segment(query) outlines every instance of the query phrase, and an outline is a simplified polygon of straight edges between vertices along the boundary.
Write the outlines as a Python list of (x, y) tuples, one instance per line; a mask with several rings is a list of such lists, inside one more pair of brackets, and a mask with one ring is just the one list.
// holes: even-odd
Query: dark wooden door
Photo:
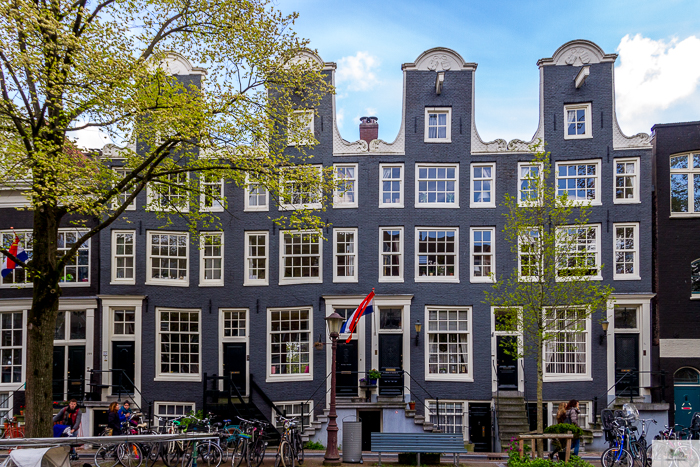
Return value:
[(357, 396), (358, 392), (358, 340), (352, 340), (348, 343), (342, 341), (338, 341), (336, 359), (336, 395)]
[(381, 432), (381, 421), (382, 411), (359, 411), (359, 417), (362, 424), (362, 451), (371, 451), (371, 432)]
[(84, 398), (83, 392), (85, 377), (85, 345), (80, 345), (76, 346), (68, 346), (68, 362), (66, 375), (68, 386), (67, 400), (74, 398), (80, 400)]
[(469, 437), (472, 444), (473, 442), (475, 452), (492, 452), (491, 437), (491, 408), (489, 403), (469, 403)]
[(403, 334), (379, 334), (378, 350), (379, 354), (379, 370), (382, 374), (379, 384), (379, 395), (403, 395), (403, 374), (402, 370), (403, 360)]
[(497, 366), (497, 379), (499, 389), (517, 389), (518, 383), (518, 374), (517, 359), (514, 355), (509, 355), (507, 351), (514, 349), (513, 346), (517, 341), (517, 336), (497, 336), (496, 339), (497, 348), (496, 352)]
[(65, 346), (55, 346), (53, 353), (53, 364), (52, 383), (53, 401), (64, 401), (65, 397), (64, 393), (65, 389)]
[[(615, 381), (620, 381), (616, 386), (616, 395), (627, 396), (631, 394), (635, 396), (639, 395), (639, 334), (615, 334)], [(619, 379), (626, 375), (628, 376), (621, 381)]]
[(132, 341), (112, 342), (112, 369), (117, 370), (123, 370), (113, 372), (112, 377), (112, 394), (125, 393), (134, 393), (134, 385), (132, 384), (135, 378), (135, 342)]
[[(224, 343), (223, 372), (224, 376), (230, 376), (231, 380), (238, 390), (241, 395), (246, 395), (247, 379), (248, 375), (246, 370), (247, 354), (247, 343)], [(229, 390), (226, 382), (225, 384), (225, 390)]]

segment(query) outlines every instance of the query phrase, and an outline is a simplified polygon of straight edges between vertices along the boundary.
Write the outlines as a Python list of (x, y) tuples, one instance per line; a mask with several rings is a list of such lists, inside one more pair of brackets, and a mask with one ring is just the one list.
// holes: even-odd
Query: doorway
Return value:
[[(242, 341), (237, 343), (223, 343), (223, 376), (230, 377), (230, 381), (234, 384), (236, 388), (241, 395), (246, 395), (247, 389), (247, 345)], [(225, 380), (224, 385), (224, 390), (228, 391), (229, 380)]]
[(134, 390), (135, 366), (135, 342), (131, 341), (112, 342), (112, 368), (115, 370), (123, 370), (113, 372), (113, 381), (112, 394), (126, 393), (133, 394)]
[(677, 370), (674, 376), (674, 403), (675, 407), (674, 416), (675, 424), (686, 426), (690, 426), (693, 412), (700, 411), (700, 374), (696, 369), (687, 367)]
[(362, 451), (371, 451), (371, 432), (381, 432), (381, 427), (382, 411), (359, 411), (358, 415), (362, 424)]
[(615, 382), (620, 381), (616, 386), (616, 396), (639, 396), (639, 334), (629, 334), (615, 333)]
[(517, 390), (518, 386), (518, 376), (517, 357), (511, 354), (512, 351), (517, 343), (517, 336), (507, 335), (496, 335), (496, 356), (498, 389), (511, 390)]
[(54, 355), (52, 382), (53, 401), (60, 401), (69, 400), (74, 398), (80, 400), (84, 397), (83, 393), (85, 374), (85, 345), (79, 345), (77, 346), (55, 346), (53, 351)]
[(469, 403), (469, 436), (470, 442), (474, 444), (474, 452), (492, 452), (491, 435), (491, 405), (488, 403)]
[(403, 334), (379, 334), (379, 370), (382, 375), (379, 384), (379, 395), (403, 395), (403, 383), (404, 379), (402, 370), (403, 366)]
[(352, 340), (348, 343), (339, 340), (337, 344), (336, 365), (336, 394), (340, 396), (357, 396), (358, 392), (358, 340)]

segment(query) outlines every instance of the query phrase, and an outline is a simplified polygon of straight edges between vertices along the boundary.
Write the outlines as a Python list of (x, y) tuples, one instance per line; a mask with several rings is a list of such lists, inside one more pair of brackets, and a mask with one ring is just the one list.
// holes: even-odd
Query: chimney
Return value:
[(361, 122), (359, 127), (360, 135), (360, 139), (366, 141), (368, 146), (372, 140), (378, 139), (378, 128), (377, 117), (360, 117)]

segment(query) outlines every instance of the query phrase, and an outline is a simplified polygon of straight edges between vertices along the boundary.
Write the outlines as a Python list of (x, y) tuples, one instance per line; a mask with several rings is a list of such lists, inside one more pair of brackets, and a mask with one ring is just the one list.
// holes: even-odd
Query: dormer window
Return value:
[(425, 132), (424, 141), (431, 143), (440, 143), (451, 142), (451, 108), (426, 108), (425, 112)]
[(565, 139), (577, 139), (590, 138), (592, 137), (591, 110), (591, 104), (586, 104), (566, 105), (564, 109), (564, 115), (565, 119), (564, 128), (565, 133), (564, 135)]

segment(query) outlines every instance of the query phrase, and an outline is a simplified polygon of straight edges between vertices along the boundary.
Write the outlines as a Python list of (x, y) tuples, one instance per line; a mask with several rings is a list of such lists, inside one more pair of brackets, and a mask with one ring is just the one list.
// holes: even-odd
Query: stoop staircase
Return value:
[(499, 395), (494, 395), (495, 404), (497, 411), (496, 415), (497, 421), (499, 439), (502, 449), (509, 444), (512, 438), (529, 431), (529, 424), (524, 397), (516, 391), (500, 391)]

